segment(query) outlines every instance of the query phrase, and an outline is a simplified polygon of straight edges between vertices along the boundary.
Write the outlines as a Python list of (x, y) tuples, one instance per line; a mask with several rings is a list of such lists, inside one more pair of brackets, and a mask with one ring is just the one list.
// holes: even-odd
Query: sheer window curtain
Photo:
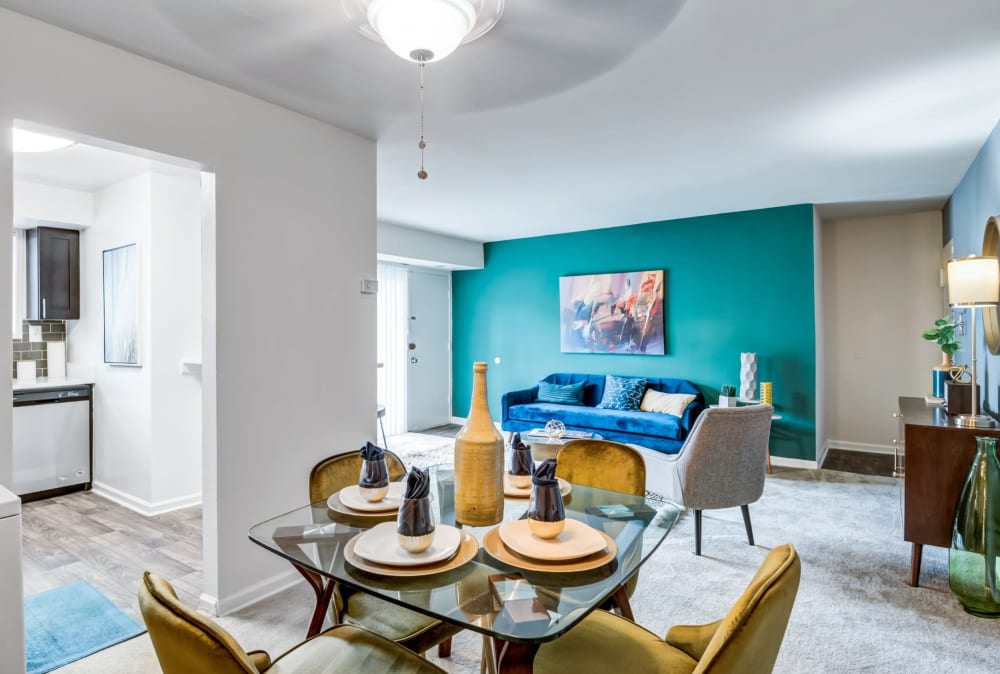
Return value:
[(407, 357), (408, 303), (407, 270), (405, 266), (379, 262), (377, 268), (379, 287), (377, 299), (377, 357), (382, 366), (378, 369), (377, 386), (378, 403), (386, 406), (386, 414), (383, 420), (386, 434), (390, 435), (407, 432), (406, 400), (407, 380)]

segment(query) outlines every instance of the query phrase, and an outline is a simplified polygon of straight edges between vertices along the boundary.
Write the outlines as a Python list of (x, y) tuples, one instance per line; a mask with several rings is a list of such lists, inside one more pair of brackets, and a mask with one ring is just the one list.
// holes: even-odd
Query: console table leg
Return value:
[(918, 543), (912, 543), (911, 562), (911, 568), (909, 585), (913, 587), (919, 587), (919, 580), (922, 561), (922, 551), (923, 545)]

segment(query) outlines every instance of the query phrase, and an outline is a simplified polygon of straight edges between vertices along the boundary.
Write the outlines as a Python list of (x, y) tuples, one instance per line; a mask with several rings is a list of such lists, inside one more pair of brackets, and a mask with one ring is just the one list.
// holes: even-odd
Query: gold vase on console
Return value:
[(486, 377), (487, 367), (486, 362), (475, 362), (471, 405), (466, 422), (456, 436), (454, 456), (455, 472), (455, 518), (458, 523), (471, 526), (488, 526), (501, 522), (503, 517), (503, 469), (504, 447), (503, 438), (493, 423), (488, 406)]

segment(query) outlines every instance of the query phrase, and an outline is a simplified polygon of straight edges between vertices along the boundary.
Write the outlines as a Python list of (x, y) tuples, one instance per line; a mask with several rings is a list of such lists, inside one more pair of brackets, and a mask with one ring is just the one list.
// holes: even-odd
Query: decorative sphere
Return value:
[(418, 144), (418, 148), (422, 150), (426, 148), (426, 143), (424, 140), (420, 140)]
[(426, 180), (428, 176), (428, 173), (424, 170), (422, 169), (417, 172), (417, 177), (422, 180)]
[(558, 420), (551, 420), (546, 424), (545, 429), (546, 434), (552, 439), (560, 439), (565, 432), (566, 428), (564, 423)]

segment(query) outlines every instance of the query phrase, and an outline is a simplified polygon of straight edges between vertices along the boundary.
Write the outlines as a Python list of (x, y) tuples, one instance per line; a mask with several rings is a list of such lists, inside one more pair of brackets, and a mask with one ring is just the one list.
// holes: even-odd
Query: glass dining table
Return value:
[[(380, 516), (356, 516), (319, 501), (252, 526), (248, 535), (253, 542), (289, 561), (309, 582), (317, 599), (307, 633), (310, 637), (321, 631), (336, 583), (483, 635), (484, 647), (498, 672), (530, 672), (535, 653), (542, 643), (558, 638), (597, 607), (614, 606), (631, 619), (631, 611), (625, 586), (665, 538), (681, 513), (675, 505), (647, 498), (572, 483), (564, 498), (566, 515), (606, 535), (615, 544), (607, 546), (605, 562), (595, 568), (568, 571), (565, 564), (548, 564), (513, 554), (491, 533), (496, 527), (459, 527), (475, 537), (469, 561), (459, 566), (445, 564), (446, 570), (426, 575), (388, 575), (376, 572), (354, 556), (352, 540), (381, 522), (395, 521), (395, 512)], [(432, 498), (436, 522), (455, 526), (453, 469), (445, 465), (430, 468)], [(512, 522), (525, 516), (528, 499), (506, 497), (503, 522)]]

